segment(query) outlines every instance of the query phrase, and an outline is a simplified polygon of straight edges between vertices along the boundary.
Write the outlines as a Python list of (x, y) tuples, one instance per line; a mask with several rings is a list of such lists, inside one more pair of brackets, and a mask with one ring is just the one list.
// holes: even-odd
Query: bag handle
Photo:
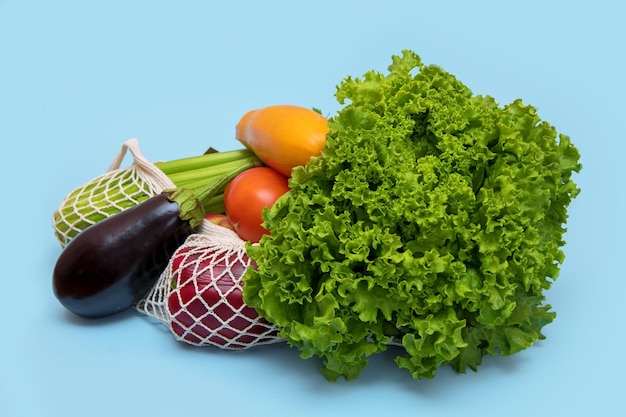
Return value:
[(119, 169), (127, 151), (131, 153), (133, 160), (131, 168), (138, 172), (141, 177), (156, 195), (167, 189), (175, 188), (175, 184), (155, 165), (143, 156), (139, 147), (139, 143), (136, 138), (132, 138), (125, 141), (120, 150), (108, 168), (109, 172)]

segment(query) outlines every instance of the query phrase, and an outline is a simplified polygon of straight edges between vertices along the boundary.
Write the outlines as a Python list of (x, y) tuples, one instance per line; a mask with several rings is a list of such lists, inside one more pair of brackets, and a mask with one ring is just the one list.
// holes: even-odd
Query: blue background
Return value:
[[(2, 195), (2, 316), (0, 366), (0, 416), (157, 416), (210, 415), (261, 416), (290, 415), (427, 416), (626, 415), (623, 399), (625, 328), (623, 313), (626, 274), (623, 267), (626, 207), (624, 179), (625, 132), (624, 9), (620, 1), (352, 1), (230, 1), (34, 1), (0, 0), (0, 131)], [(479, 94), (490, 94), (503, 105), (519, 97), (537, 107), (540, 116), (570, 136), (582, 155), (583, 171), (574, 178), (583, 191), (570, 207), (565, 264), (547, 298), (559, 317), (543, 330), (548, 339), (512, 357), (487, 358), (478, 372), (459, 375), (444, 367), (433, 380), (416, 381), (394, 365), (392, 353), (377, 356), (356, 381), (329, 383), (318, 372), (319, 362), (299, 359), (298, 352), (281, 344), (240, 352), (192, 348), (175, 341), (166, 329), (133, 312), (112, 319), (90, 322), (75, 319), (60, 306), (51, 292), (51, 272), (61, 248), (53, 236), (51, 215), (67, 192), (105, 171), (124, 140), (137, 137), (146, 156), (153, 161), (195, 155), (212, 146), (222, 150), (240, 148), (234, 137), (234, 125), (247, 110), (281, 102), (319, 108), (329, 116), (340, 108), (333, 95), (337, 84), (347, 75), (359, 76), (371, 69), (386, 72), (391, 56), (406, 48), (416, 51), (427, 64), (440, 64)]]

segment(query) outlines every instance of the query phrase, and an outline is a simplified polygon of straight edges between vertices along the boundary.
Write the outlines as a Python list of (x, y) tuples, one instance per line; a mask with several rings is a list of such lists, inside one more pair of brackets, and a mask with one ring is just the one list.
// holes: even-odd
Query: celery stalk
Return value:
[(240, 149), (238, 150), (212, 153), (169, 161), (163, 162), (156, 162), (155, 165), (168, 176), (197, 169), (208, 168), (219, 166), (225, 163), (241, 161), (243, 159), (255, 157), (254, 153), (252, 151), (245, 149)]
[(186, 186), (206, 179), (207, 178), (218, 176), (225, 175), (241, 167), (250, 167), (261, 164), (256, 156), (239, 160), (222, 163), (218, 165), (190, 170), (171, 174), (167, 176), (178, 186)]

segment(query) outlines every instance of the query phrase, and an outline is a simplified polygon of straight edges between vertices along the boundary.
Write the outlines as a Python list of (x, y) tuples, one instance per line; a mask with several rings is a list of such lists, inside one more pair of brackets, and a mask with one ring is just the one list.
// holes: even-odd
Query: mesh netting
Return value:
[[(167, 176), (141, 154), (137, 139), (130, 139), (123, 144), (120, 151), (111, 164), (107, 172), (77, 188), (67, 195), (53, 215), (53, 224), (55, 235), (63, 247), (80, 232), (93, 224), (133, 206), (166, 189), (174, 186)], [(128, 168), (119, 169), (127, 151), (131, 153), (134, 161)]]
[(163, 322), (172, 332), (177, 340), (200, 346), (211, 345), (226, 349), (243, 349), (258, 345), (274, 343), (283, 340), (278, 337), (278, 329), (263, 318), (252, 308), (244, 304), (242, 276), (251, 263), (245, 251), (245, 243), (231, 230), (206, 222), (200, 232), (189, 237), (185, 243), (178, 249), (171, 259), (168, 266), (152, 290), (136, 307), (140, 311)]
[[(134, 308), (140, 312), (158, 320), (170, 328), (177, 339), (195, 345), (212, 345), (227, 349), (242, 349), (256, 345), (273, 343), (282, 340), (277, 335), (278, 329), (259, 316), (257, 312), (243, 303), (242, 288), (242, 276), (251, 262), (245, 251), (245, 242), (234, 232), (205, 220), (198, 229), (177, 251), (153, 288)], [(73, 190), (63, 201), (53, 215), (54, 232), (63, 247), (78, 234), (88, 227), (137, 204), (175, 185), (165, 174), (141, 154), (137, 139), (130, 139), (125, 142), (106, 173)], [(119, 168), (128, 150), (134, 159), (128, 168)]]

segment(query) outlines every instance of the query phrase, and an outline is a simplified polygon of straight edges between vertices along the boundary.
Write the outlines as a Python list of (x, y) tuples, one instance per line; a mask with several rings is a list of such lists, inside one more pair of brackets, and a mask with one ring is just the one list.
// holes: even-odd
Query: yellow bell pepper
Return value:
[(329, 128), (327, 119), (316, 111), (293, 105), (274, 105), (250, 111), (243, 116), (236, 127), (236, 138), (247, 148), (254, 152), (263, 163), (288, 177), (290, 176), (293, 167), (307, 164), (312, 156), (319, 156), (324, 146)]

